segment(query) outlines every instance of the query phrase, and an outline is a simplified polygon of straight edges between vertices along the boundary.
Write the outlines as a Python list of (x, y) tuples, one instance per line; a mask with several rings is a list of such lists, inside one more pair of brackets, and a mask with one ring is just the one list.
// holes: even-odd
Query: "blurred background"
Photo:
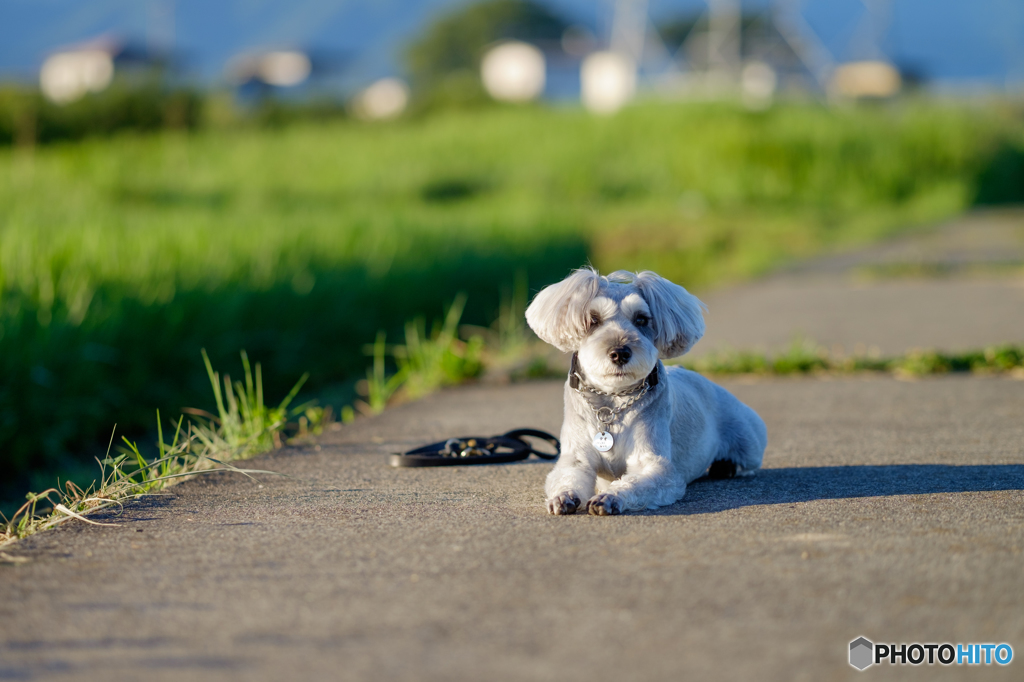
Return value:
[(1024, 202), (1024, 5), (1016, 0), (301, 0), (5, 0), (0, 43), (0, 499), (12, 502), (64, 475), (89, 481), (114, 425), (146, 447), (157, 408), (174, 417), (187, 405), (211, 410), (210, 386), (199, 353), (205, 347), (217, 368), (237, 367), (240, 349), (262, 363), (267, 395), (282, 396), (303, 372), (311, 373), (302, 395), (337, 407), (352, 403), (379, 331), (398, 340), (408, 319), (437, 320), (461, 291), (467, 295), (462, 321), (501, 336), (520, 329), (525, 296), (589, 261), (600, 269), (653, 269), (702, 295), (812, 258), (866, 247), (974, 210)]

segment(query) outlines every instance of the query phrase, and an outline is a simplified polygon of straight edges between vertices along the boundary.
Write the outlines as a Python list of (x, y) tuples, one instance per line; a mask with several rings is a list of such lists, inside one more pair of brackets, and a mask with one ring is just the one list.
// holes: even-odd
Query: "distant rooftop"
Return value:
[[(270, 45), (332, 51), (352, 56), (341, 79), (355, 88), (380, 77), (401, 74), (401, 47), (439, 13), (466, 2), (462, 0), (375, 0), (371, 3), (348, 0), (276, 0), (216, 3), (194, 0), (7, 0), (0, 28), (0, 78), (34, 81), (45, 58), (57, 48), (101, 35), (118, 35), (156, 50), (171, 50), (184, 55), (192, 76), (209, 82), (223, 78), (227, 63), (234, 56)], [(877, 31), (877, 43), (891, 62), (913, 70), (938, 87), (1024, 88), (1024, 3), (1016, 0), (874, 0), (866, 3), (882, 12), (884, 22), (868, 21), (864, 0), (803, 0), (801, 13), (805, 23), (836, 62), (875, 58), (865, 53), (864, 35)], [(550, 0), (546, 3), (573, 22), (589, 26), (600, 39), (609, 31), (613, 1)], [(647, 5), (655, 22), (704, 10), (703, 0), (650, 0)], [(743, 1), (744, 11), (760, 11), (770, 6), (768, 0)]]

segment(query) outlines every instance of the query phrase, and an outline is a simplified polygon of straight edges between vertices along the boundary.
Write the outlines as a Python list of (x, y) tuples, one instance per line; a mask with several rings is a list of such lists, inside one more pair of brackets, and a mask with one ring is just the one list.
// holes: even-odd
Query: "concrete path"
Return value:
[(830, 347), (840, 345), (848, 352), (875, 349), (886, 355), (898, 355), (913, 347), (927, 347), (950, 351), (972, 349), (992, 344), (1024, 342), (1024, 210), (983, 211), (861, 251), (811, 261), (757, 282), (710, 293), (703, 297), (708, 306), (707, 334), (692, 352), (695, 356), (727, 348), (773, 350), (787, 346), (800, 336)]
[[(0, 680), (544, 680), (759, 679), (763, 680), (906, 679), (908, 670), (882, 665), (860, 674), (847, 665), (848, 642), (862, 635), (875, 642), (1008, 642), (1017, 653), (1010, 667), (952, 666), (942, 672), (950, 679), (1020, 679), (1024, 654), (1024, 381), (953, 376), (908, 383), (886, 378), (814, 379), (724, 384), (764, 415), (771, 436), (764, 470), (751, 479), (694, 483), (683, 501), (658, 512), (617, 517), (550, 517), (543, 508), (542, 483), (550, 465), (539, 461), (481, 467), (399, 470), (385, 466), (385, 453), (452, 434), (495, 433), (521, 425), (558, 429), (562, 389), (557, 382), (459, 389), (367, 419), (323, 439), (319, 448), (290, 449), (261, 457), (252, 465), (285, 473), (294, 478), (263, 477), (261, 485), (227, 474), (193, 480), (103, 519), (111, 528), (72, 524), (38, 535), (7, 551), (27, 562), (0, 564)], [(914, 670), (921, 679), (937, 671)]]

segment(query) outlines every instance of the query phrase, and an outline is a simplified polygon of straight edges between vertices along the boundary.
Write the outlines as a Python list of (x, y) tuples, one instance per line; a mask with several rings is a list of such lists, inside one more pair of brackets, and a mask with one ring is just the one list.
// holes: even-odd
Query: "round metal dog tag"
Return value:
[(593, 445), (599, 452), (607, 452), (613, 447), (613, 437), (609, 432), (605, 431), (596, 434), (593, 438)]

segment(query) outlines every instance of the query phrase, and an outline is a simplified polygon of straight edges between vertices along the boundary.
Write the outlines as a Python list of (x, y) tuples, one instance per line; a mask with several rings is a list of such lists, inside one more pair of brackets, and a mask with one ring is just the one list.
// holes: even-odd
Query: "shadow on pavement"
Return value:
[(685, 497), (680, 502), (649, 513), (655, 515), (683, 515), (713, 513), (748, 506), (795, 503), (828, 499), (1015, 490), (1024, 490), (1024, 465), (951, 465), (912, 464), (908, 465), (812, 467), (764, 469), (752, 476), (725, 480), (698, 479), (689, 486)]

